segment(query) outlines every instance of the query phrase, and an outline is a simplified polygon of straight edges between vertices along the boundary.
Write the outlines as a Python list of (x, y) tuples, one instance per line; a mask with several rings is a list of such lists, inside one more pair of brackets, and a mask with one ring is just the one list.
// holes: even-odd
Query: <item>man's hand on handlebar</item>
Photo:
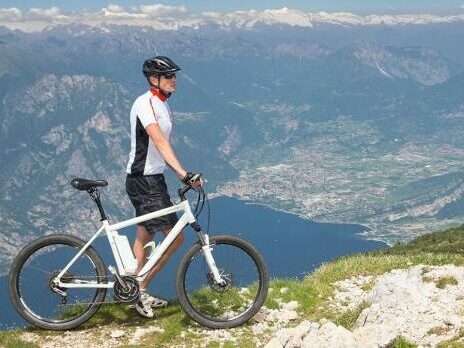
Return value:
[(183, 183), (191, 187), (196, 189), (202, 187), (203, 181), (202, 183), (201, 177), (201, 173), (196, 173), (188, 172), (184, 177), (180, 179), (182, 183)]

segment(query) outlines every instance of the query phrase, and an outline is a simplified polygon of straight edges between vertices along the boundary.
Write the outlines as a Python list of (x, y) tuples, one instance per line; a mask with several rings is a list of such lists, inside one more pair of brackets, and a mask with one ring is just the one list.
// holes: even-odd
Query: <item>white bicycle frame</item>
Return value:
[[(115, 282), (100, 283), (94, 280), (90, 281), (82, 279), (73, 279), (73, 282), (62, 282), (61, 278), (75, 262), (101, 233), (105, 230), (118, 270), (118, 275), (132, 275), (124, 265), (116, 244), (116, 239), (119, 235), (117, 231), (122, 228), (130, 226), (152, 219), (180, 211), (184, 212), (181, 217), (163, 241), (156, 247), (154, 252), (141, 270), (135, 276), (138, 281), (143, 281), (148, 276), (149, 272), (155, 265), (187, 224), (195, 223), (196, 220), (191, 210), (188, 200), (183, 200), (179, 204), (134, 218), (110, 225), (107, 219), (102, 221), (103, 225), (57, 276), (58, 286), (62, 288), (113, 288)], [(204, 244), (202, 248), (208, 266), (213, 275), (216, 282), (221, 283), (223, 282), (215, 263), (212, 253), (212, 249), (209, 244), (209, 238), (207, 234), (203, 234), (204, 238)]]

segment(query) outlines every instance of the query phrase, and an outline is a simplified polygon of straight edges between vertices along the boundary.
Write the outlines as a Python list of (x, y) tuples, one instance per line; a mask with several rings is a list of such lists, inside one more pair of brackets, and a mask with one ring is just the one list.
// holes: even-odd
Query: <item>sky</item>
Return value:
[(464, 0), (407, 0), (325, 0), (268, 0), (264, 1), (254, 0), (236, 0), (232, 1), (218, 0), (172, 0), (164, 2), (159, 1), (119, 0), (108, 1), (100, 0), (63, 0), (59, 1), (53, 0), (0, 0), (0, 8), (15, 7), (23, 11), (33, 8), (46, 8), (55, 6), (64, 11), (86, 10), (96, 10), (114, 4), (126, 7), (158, 3), (174, 6), (184, 5), (190, 11), (196, 13), (207, 11), (230, 12), (230, 11), (254, 9), (258, 10), (287, 7), (305, 11), (347, 11), (361, 13), (419, 13), (417, 12), (443, 14), (464, 12)]

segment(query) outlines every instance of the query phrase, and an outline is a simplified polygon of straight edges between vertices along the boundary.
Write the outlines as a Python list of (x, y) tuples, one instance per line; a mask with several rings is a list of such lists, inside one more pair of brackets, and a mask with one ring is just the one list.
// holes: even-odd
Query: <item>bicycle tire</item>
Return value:
[[(40, 328), (50, 330), (67, 330), (72, 329), (82, 324), (91, 318), (96, 312), (105, 298), (107, 288), (98, 288), (92, 301), (81, 315), (71, 320), (63, 319), (63, 322), (52, 322), (36, 315), (22, 299), (19, 287), (19, 283), (21, 271), (28, 260), (35, 253), (41, 249), (49, 246), (60, 245), (70, 246), (79, 249), (83, 248), (86, 242), (74, 236), (62, 234), (55, 234), (42, 237), (35, 240), (23, 248), (14, 260), (10, 269), (8, 283), (9, 292), (12, 303), (17, 312), (27, 321), (31, 324)], [(106, 270), (103, 262), (98, 254), (93, 247), (89, 246), (83, 255), (86, 255), (91, 261), (97, 273), (97, 279), (100, 279), (102, 283), (106, 283), (107, 279)]]
[(195, 321), (204, 326), (214, 329), (221, 329), (237, 327), (243, 324), (253, 317), (258, 312), (265, 300), (267, 295), (269, 284), (269, 278), (266, 266), (264, 260), (257, 250), (249, 243), (234, 236), (223, 235), (210, 238), (210, 246), (214, 246), (226, 244), (240, 248), (243, 251), (252, 259), (257, 269), (259, 276), (258, 290), (256, 295), (253, 300), (252, 304), (245, 312), (231, 320), (227, 320), (215, 319), (210, 316), (200, 312), (190, 301), (185, 284), (187, 272), (193, 258), (203, 249), (199, 242), (193, 245), (185, 254), (180, 263), (176, 279), (176, 292), (181, 306), (188, 316)]

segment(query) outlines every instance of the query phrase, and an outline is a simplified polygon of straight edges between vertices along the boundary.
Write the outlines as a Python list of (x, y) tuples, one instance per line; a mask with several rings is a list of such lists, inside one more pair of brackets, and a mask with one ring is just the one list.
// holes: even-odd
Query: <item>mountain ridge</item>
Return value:
[(10, 11), (10, 15), (0, 18), (0, 24), (12, 29), (19, 29), (32, 32), (36, 31), (47, 30), (61, 24), (84, 23), (94, 26), (100, 26), (103, 31), (112, 30), (106, 25), (129, 25), (145, 27), (151, 27), (161, 30), (178, 30), (188, 28), (195, 30), (211, 25), (222, 30), (229, 30), (233, 28), (251, 29), (258, 26), (283, 26), (313, 28), (322, 25), (345, 26), (411, 26), (460, 22), (464, 21), (464, 15), (460, 13), (448, 15), (420, 14), (373, 14), (363, 15), (347, 12), (309, 12), (283, 7), (279, 9), (251, 10), (239, 10), (225, 13), (221, 12), (207, 11), (197, 14), (191, 13), (184, 7), (168, 6), (156, 8), (152, 6), (135, 6), (127, 9), (117, 5), (110, 5), (98, 11), (76, 11), (64, 13), (57, 6), (46, 9), (34, 8), (25, 13), (16, 8), (2, 9), (4, 11)]

